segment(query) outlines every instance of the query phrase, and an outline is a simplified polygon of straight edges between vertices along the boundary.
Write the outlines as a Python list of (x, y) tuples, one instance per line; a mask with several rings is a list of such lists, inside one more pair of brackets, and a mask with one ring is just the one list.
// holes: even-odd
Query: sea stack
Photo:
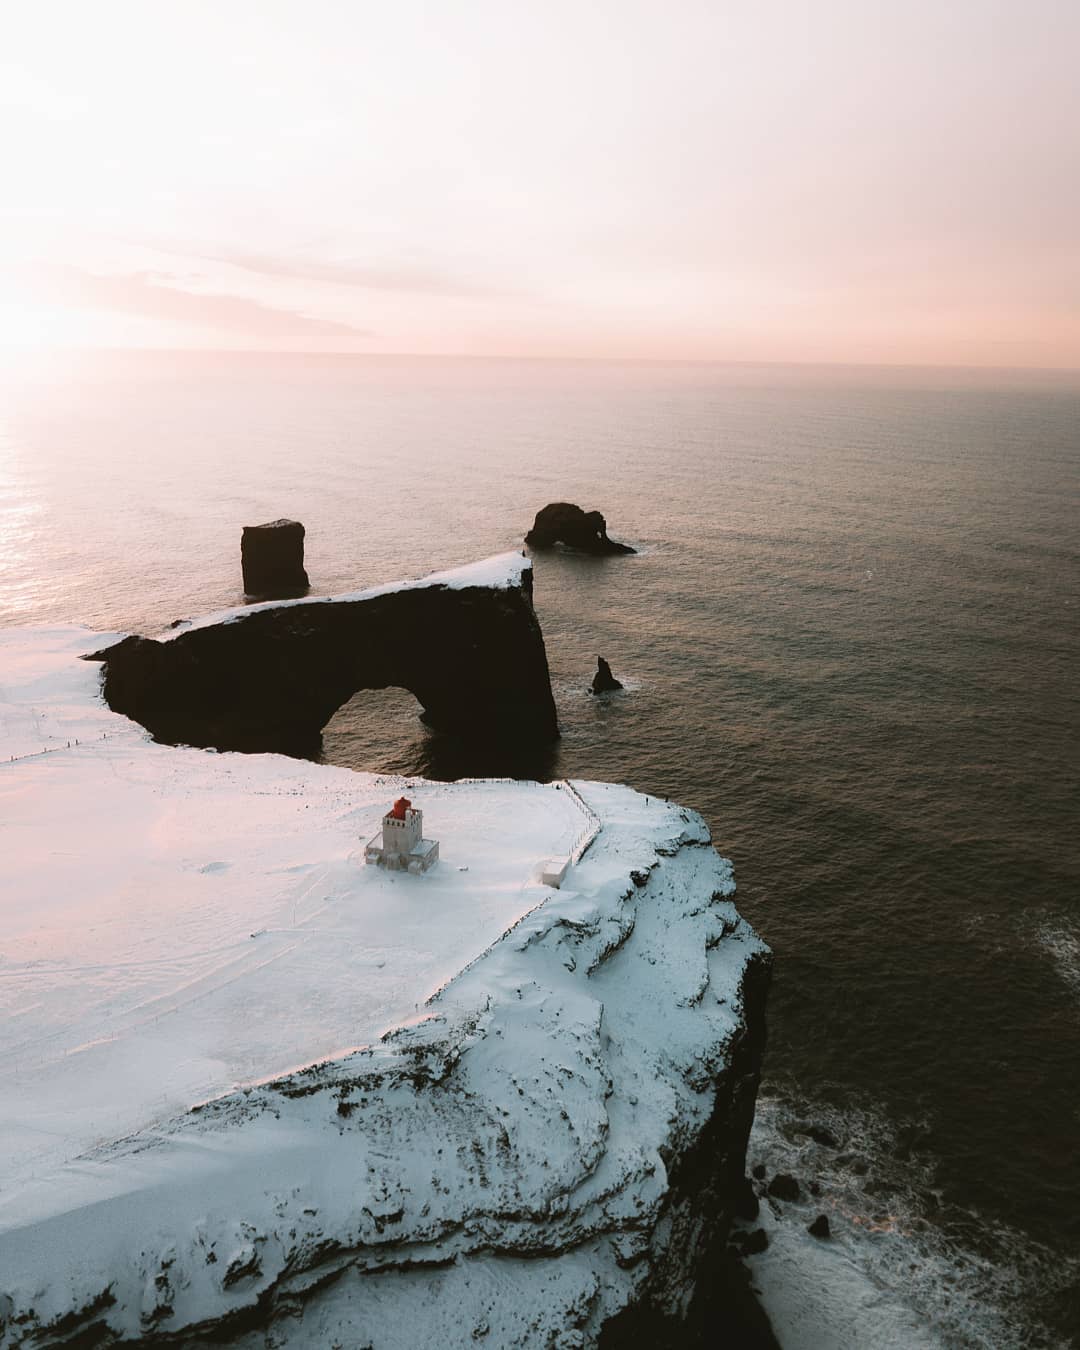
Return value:
[(246, 595), (272, 599), (303, 595), (310, 585), (304, 566), (304, 545), (305, 529), (302, 523), (286, 519), (279, 519), (268, 523), (242, 528), (241, 554), (244, 590)]
[(625, 686), (613, 676), (609, 663), (603, 657), (598, 657), (598, 668), (591, 687), (592, 693), (596, 695), (621, 690)]
[(610, 539), (607, 533), (605, 517), (598, 511), (586, 511), (574, 504), (563, 502), (549, 503), (537, 513), (532, 528), (525, 537), (526, 544), (535, 549), (548, 548), (559, 542), (578, 550), (598, 555), (615, 554), (631, 554), (637, 552), (633, 547)]

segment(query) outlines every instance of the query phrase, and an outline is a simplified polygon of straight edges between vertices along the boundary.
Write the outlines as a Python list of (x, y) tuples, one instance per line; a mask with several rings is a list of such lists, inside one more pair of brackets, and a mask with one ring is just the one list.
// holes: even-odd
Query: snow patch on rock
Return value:
[(274, 600), (234, 607), (192, 619), (182, 620), (159, 636), (157, 641), (167, 641), (185, 632), (237, 621), (256, 613), (279, 609), (360, 601), (405, 591), (437, 587), (458, 590), (474, 588), (501, 590), (520, 588), (527, 573), (531, 573), (533, 563), (519, 551), (511, 551), (456, 568), (432, 573), (418, 579), (383, 584), (353, 592), (332, 596)]

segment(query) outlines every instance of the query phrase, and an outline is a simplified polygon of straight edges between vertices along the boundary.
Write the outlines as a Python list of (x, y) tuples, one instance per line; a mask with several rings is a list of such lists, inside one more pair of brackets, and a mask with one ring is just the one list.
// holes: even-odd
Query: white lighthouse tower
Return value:
[(392, 870), (406, 870), (414, 875), (425, 872), (438, 860), (439, 846), (437, 841), (423, 838), (423, 812), (413, 807), (408, 798), (400, 797), (382, 820), (381, 835), (374, 836), (365, 847), (365, 862), (380, 864)]

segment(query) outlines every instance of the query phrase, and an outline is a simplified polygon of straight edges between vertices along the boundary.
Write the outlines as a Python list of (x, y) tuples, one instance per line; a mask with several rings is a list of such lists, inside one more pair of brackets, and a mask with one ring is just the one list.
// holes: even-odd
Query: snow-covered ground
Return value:
[[(694, 1184), (680, 1190), (671, 1167), (708, 1132), (722, 1189), (735, 1186), (723, 1160), (741, 1158), (758, 1064), (768, 950), (734, 910), (732, 866), (713, 851), (703, 820), (683, 807), (610, 784), (412, 783), (271, 756), (241, 756), (162, 746), (101, 702), (98, 665), (78, 659), (109, 638), (71, 627), (0, 633), (0, 1345), (45, 1347), (105, 1335), (137, 1340), (258, 1324), (252, 1344), (472, 1347), (594, 1346), (603, 1323), (646, 1289), (676, 1314), (694, 1289), (699, 1232), (715, 1218), (715, 1194)], [(362, 865), (362, 850), (388, 804), (404, 790), (424, 811), (425, 834), (440, 841), (439, 866), (420, 878)], [(539, 866), (574, 855), (560, 891), (537, 884)]]
[(155, 745), (134, 724), (110, 712), (97, 697), (101, 666), (75, 658), (102, 645), (101, 634), (61, 628), (0, 635), (0, 1226), (20, 1219), (17, 1188), (104, 1140), (125, 1135), (230, 1088), (368, 1043), (415, 1013), (419, 1004), (549, 893), (534, 880), (539, 861), (568, 852), (585, 821), (569, 794), (551, 786), (483, 784), (467, 788), (424, 782), (407, 791), (425, 814), (425, 832), (440, 841), (441, 861), (427, 876), (416, 877), (363, 865), (362, 848), (403, 783), (271, 756), (222, 755)]

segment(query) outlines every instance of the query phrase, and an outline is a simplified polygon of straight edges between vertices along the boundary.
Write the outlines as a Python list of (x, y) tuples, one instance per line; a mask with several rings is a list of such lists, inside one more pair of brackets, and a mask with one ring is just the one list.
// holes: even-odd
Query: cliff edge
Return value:
[[(1, 914), (14, 1008), (0, 1040), (0, 1083), (12, 1115), (0, 1218), (0, 1346), (8, 1348), (216, 1343), (240, 1347), (632, 1345), (635, 1326), (679, 1332), (725, 1238), (738, 1195), (761, 1064), (769, 951), (733, 908), (734, 877), (696, 813), (609, 783), (405, 782), (267, 756), (216, 755), (159, 745), (102, 704), (83, 661), (95, 635), (54, 629), (43, 635), (0, 634), (19, 680), (6, 685), (5, 726), (24, 727), (23, 757), (1, 765), (4, 815), (28, 848)], [(442, 845), (439, 866), (418, 878), (361, 865), (356, 852), (376, 808), (407, 786)], [(567, 854), (560, 890), (540, 884), (537, 855)], [(196, 1085), (221, 1084), (200, 1105)]]

